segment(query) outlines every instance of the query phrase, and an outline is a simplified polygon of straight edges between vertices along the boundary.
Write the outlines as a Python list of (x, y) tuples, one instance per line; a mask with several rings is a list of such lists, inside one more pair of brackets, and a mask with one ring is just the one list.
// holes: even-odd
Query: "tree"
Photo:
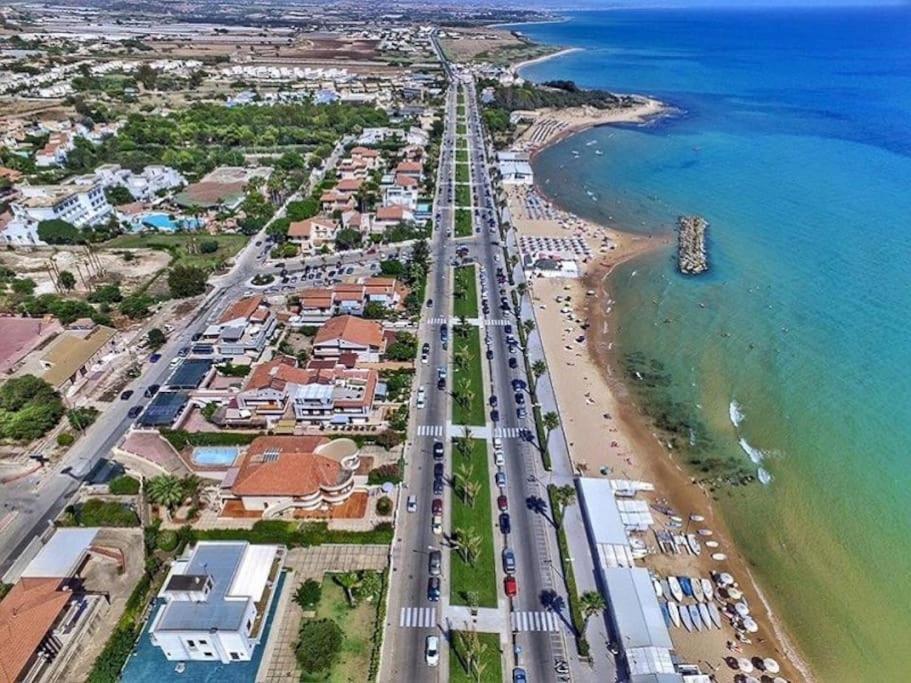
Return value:
[(296, 658), (303, 671), (309, 673), (324, 671), (331, 668), (334, 664), (340, 652), (344, 639), (344, 634), (340, 627), (330, 619), (313, 619), (304, 621), (300, 627), (298, 643), (296, 649)]
[(148, 331), (148, 345), (150, 349), (157, 350), (165, 344), (167, 340), (166, 336), (163, 331), (158, 328), (154, 328)]
[(360, 246), (362, 238), (362, 234), (356, 230), (348, 228), (343, 228), (336, 233), (335, 244), (337, 251), (344, 251), (354, 249)]
[(58, 285), (68, 291), (72, 290), (76, 284), (76, 277), (69, 271), (65, 270), (60, 272), (58, 279)]
[(576, 493), (575, 489), (571, 484), (558, 487), (554, 487), (550, 489), (551, 497), (555, 508), (553, 512), (558, 525), (562, 525), (564, 508), (575, 503), (576, 497)]
[(288, 217), (275, 219), (266, 229), (266, 234), (273, 239), (276, 244), (283, 244), (287, 239), (291, 221)]
[(379, 572), (366, 570), (361, 573), (361, 581), (356, 591), (358, 597), (370, 602), (380, 599), (383, 587), (382, 579)]
[(453, 542), (457, 545), (457, 549), (464, 562), (474, 567), (480, 557), (481, 552), (482, 539), (475, 531), (469, 530), (457, 530), (453, 537)]
[(313, 579), (306, 579), (298, 588), (294, 595), (294, 602), (304, 610), (310, 610), (316, 608), (321, 599), (321, 583)]
[(77, 244), (84, 241), (82, 233), (72, 224), (66, 221), (59, 219), (54, 219), (39, 222), (37, 229), (39, 239), (48, 244)]
[(558, 427), (560, 423), (559, 416), (556, 412), (551, 411), (544, 414), (543, 419), (543, 424), (548, 434), (554, 429)]
[(151, 313), (149, 308), (152, 303), (151, 298), (147, 295), (140, 293), (135, 293), (123, 299), (120, 305), (120, 310), (122, 314), (134, 320), (145, 318)]
[(200, 268), (189, 266), (177, 265), (168, 273), (168, 284), (171, 294), (175, 298), (185, 298), (195, 296), (204, 293), (206, 289), (206, 272)]
[(367, 319), (380, 320), (386, 318), (390, 311), (382, 302), (376, 301), (370, 301), (364, 306), (362, 316)]
[(526, 335), (529, 335), (535, 328), (535, 324), (534, 320), (529, 318), (524, 320), (522, 322)]
[(183, 483), (178, 477), (171, 475), (159, 475), (149, 480), (146, 487), (146, 496), (150, 502), (163, 506), (172, 511), (180, 505), (185, 498)]
[(105, 195), (108, 202), (115, 206), (119, 206), (133, 202), (134, 198), (127, 188), (123, 186), (113, 186), (105, 190)]
[(338, 574), (333, 577), (336, 583), (343, 588), (350, 607), (356, 607), (356, 602), (354, 592), (361, 582), (361, 577), (357, 572), (352, 571)]
[(599, 591), (587, 591), (580, 596), (583, 619), (584, 617), (583, 634), (587, 626), (588, 620), (592, 617), (603, 611), (606, 607), (605, 600)]
[(455, 633), (457, 651), (461, 653), (463, 667), (471, 678), (478, 683), (483, 680), (486, 667), (485, 657), (487, 645), (481, 641), (477, 631), (459, 631)]
[(534, 361), (531, 367), (533, 377), (533, 381), (535, 392), (537, 388), (538, 379), (547, 372), (547, 368), (546, 364), (543, 359), (539, 359)]
[(83, 431), (94, 423), (98, 416), (99, 412), (96, 408), (89, 406), (70, 409), (67, 413), (67, 418), (71, 426), (75, 429)]
[(24, 375), (6, 381), (0, 389), (0, 437), (21, 441), (29, 441), (44, 435), (58, 423), (64, 412), (64, 408), (58, 392), (49, 384), (43, 380), (32, 375)]
[(405, 265), (400, 261), (396, 259), (388, 259), (380, 262), (380, 275), (401, 278), (405, 273)]

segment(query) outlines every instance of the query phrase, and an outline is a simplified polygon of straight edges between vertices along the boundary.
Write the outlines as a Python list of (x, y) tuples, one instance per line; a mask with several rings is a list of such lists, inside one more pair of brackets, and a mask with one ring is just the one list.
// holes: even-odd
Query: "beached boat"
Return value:
[(663, 590), (661, 583), (658, 579), (653, 579), (653, 586), (657, 597), (660, 598), (664, 595)]
[(693, 596), (698, 602), (702, 602), (704, 600), (704, 596), (700, 579), (698, 577), (690, 579), (693, 592)]
[(711, 619), (716, 628), (721, 629), (722, 627), (722, 622), (720, 613), (717, 606), (711, 601), (707, 606), (709, 613)]
[(713, 560), (719, 561), (723, 561), (727, 559), (727, 558), (726, 554), (722, 553), (715, 553), (711, 556)]
[(707, 602), (711, 602), (714, 597), (714, 589), (712, 583), (708, 579), (704, 578), (700, 578), (700, 582), (702, 586), (703, 593)]
[(715, 577), (717, 583), (721, 586), (732, 586), (734, 583), (734, 579), (731, 574), (726, 572), (722, 572)]
[(677, 580), (685, 596), (690, 597), (694, 597), (693, 588), (690, 579), (687, 577), (677, 577)]
[(719, 543), (718, 542), (713, 540), (710, 540), (705, 542), (705, 546), (709, 548), (714, 549), (719, 547)]
[(697, 607), (702, 621), (707, 629), (712, 629), (713, 625), (709, 611), (707, 605), (704, 603), (700, 603)]
[(758, 630), (758, 626), (754, 620), (750, 617), (745, 617), (743, 620), (743, 626), (746, 631), (750, 633), (756, 633)]
[(694, 534), (687, 534), (686, 537), (687, 545), (691, 553), (697, 556), (701, 555), (701, 545), (696, 535)]
[(684, 605), (679, 605), (679, 612), (682, 624), (686, 629), (688, 631), (693, 631), (694, 627), (693, 623), (688, 607)]
[(734, 604), (734, 608), (738, 615), (742, 617), (746, 617), (749, 616), (750, 612), (749, 608), (745, 601), (740, 601)]
[(666, 604), (672, 623), (673, 621), (674, 626), (679, 628), (681, 624), (681, 618), (679, 609), (677, 603), (668, 601)]
[(699, 611), (696, 605), (691, 604), (691, 605), (686, 606), (691, 620), (695, 629), (701, 632), (704, 628)]
[(708, 537), (713, 535), (713, 531), (710, 529), (699, 529), (697, 533), (701, 536), (703, 536)]
[(671, 592), (666, 578), (660, 580), (662, 587), (662, 591), (664, 596), (666, 596), (668, 600), (672, 599), (674, 597)]
[(679, 602), (682, 602), (684, 595), (681, 585), (677, 578), (678, 577), (670, 576), (667, 579), (668, 584), (671, 595)]
[(662, 601), (659, 603), (662, 613), (666, 627), (670, 627), (671, 623), (671, 619), (667, 601)]

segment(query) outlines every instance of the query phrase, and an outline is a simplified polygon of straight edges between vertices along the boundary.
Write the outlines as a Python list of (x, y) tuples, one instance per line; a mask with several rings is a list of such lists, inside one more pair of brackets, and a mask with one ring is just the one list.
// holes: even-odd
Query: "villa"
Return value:
[(201, 541), (173, 564), (157, 598), (164, 603), (155, 616), (149, 631), (152, 644), (160, 648), (169, 661), (207, 661), (227, 663), (250, 660), (263, 635), (264, 626), (278, 576), (283, 566), (286, 548), (276, 545), (253, 545), (245, 541), (229, 542)]
[(288, 241), (299, 246), (303, 252), (319, 249), (324, 245), (332, 246), (340, 228), (338, 224), (331, 218), (317, 216), (313, 218), (290, 223), (288, 233)]
[(277, 320), (261, 295), (241, 298), (228, 308), (217, 323), (208, 326), (193, 347), (193, 354), (215, 356), (229, 359), (244, 356), (254, 360), (259, 357), (276, 328)]
[(314, 359), (337, 359), (344, 354), (353, 354), (359, 362), (379, 362), (387, 344), (380, 324), (371, 320), (367, 320), (349, 315), (342, 315), (331, 319), (322, 326), (314, 336), (312, 350)]
[(336, 315), (362, 315), (366, 306), (370, 303), (378, 303), (388, 308), (393, 308), (399, 305), (403, 297), (403, 289), (395, 278), (379, 277), (370, 277), (359, 283), (341, 283), (331, 288), (306, 288), (298, 292), (299, 307), (296, 313), (290, 319), (291, 325), (298, 326), (324, 323)]

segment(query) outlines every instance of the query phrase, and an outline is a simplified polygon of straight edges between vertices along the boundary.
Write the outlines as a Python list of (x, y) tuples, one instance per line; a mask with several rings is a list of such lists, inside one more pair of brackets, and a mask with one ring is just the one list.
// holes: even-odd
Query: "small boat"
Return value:
[(683, 625), (687, 631), (693, 631), (694, 627), (692, 619), (690, 613), (686, 605), (682, 605), (678, 607), (681, 620)]
[(680, 516), (676, 515), (671, 515), (670, 517), (670, 521), (674, 523), (676, 525), (682, 525), (683, 521), (683, 520)]
[(671, 595), (679, 602), (683, 601), (684, 594), (679, 581), (678, 581), (677, 577), (669, 576), (667, 579), (668, 584)]
[(669, 610), (667, 602), (663, 601), (659, 603), (666, 626), (669, 627), (671, 624), (671, 619)]
[(705, 542), (705, 546), (709, 548), (714, 549), (719, 547), (719, 543), (718, 542), (713, 540), (710, 540)]
[(711, 601), (707, 606), (711, 620), (716, 628), (721, 629), (722, 627), (722, 622), (720, 613), (717, 606)]
[(694, 597), (693, 587), (689, 578), (687, 577), (677, 577), (678, 583), (679, 583), (684, 595), (688, 597)]
[(700, 603), (697, 607), (702, 621), (707, 629), (712, 629), (713, 625), (712, 621), (707, 605), (704, 603)]
[(703, 593), (707, 602), (711, 602), (714, 597), (714, 589), (712, 584), (709, 580), (705, 578), (701, 578), (700, 582), (702, 586)]
[(679, 628), (681, 624), (681, 618), (679, 609), (677, 603), (668, 601), (666, 604), (672, 623), (673, 621), (674, 626)]
[(669, 600), (674, 597), (672, 594), (666, 578), (660, 580), (662, 587), (662, 591), (664, 596)]
[(691, 604), (685, 607), (689, 611), (690, 618), (696, 630), (701, 631), (703, 630), (703, 626), (700, 614), (698, 609), (696, 605)]
[(178, 662), (175, 667), (175, 673), (180, 674), (184, 673), (186, 670), (186, 663), (184, 662)]
[(704, 516), (694, 513), (689, 515), (689, 520), (695, 522), (702, 522), (705, 520)]
[(737, 613), (740, 617), (745, 617), (749, 616), (750, 612), (749, 608), (745, 601), (739, 601), (734, 604), (734, 608)]
[(723, 561), (727, 559), (727, 558), (726, 554), (722, 553), (715, 553), (711, 556), (713, 560), (719, 561)]
[(754, 620), (750, 617), (743, 618), (743, 625), (745, 630), (750, 633), (756, 633), (758, 630), (758, 626)]
[(690, 551), (694, 555), (699, 556), (701, 553), (701, 545), (696, 535), (694, 534), (687, 534), (686, 537), (687, 545)]
[(660, 598), (663, 596), (663, 589), (661, 583), (658, 579), (653, 579), (653, 586), (657, 597)]
[(604, 155), (602, 154), (604, 153), (600, 150), (595, 150), (595, 154), (598, 156)]
[(722, 572), (715, 577), (716, 583), (721, 586), (731, 586), (735, 583), (732, 575), (726, 572)]
[(704, 596), (700, 579), (698, 577), (690, 579), (694, 598), (699, 602), (703, 602)]
[(729, 587), (726, 591), (728, 598), (735, 600), (741, 599), (743, 594), (738, 588), (734, 587)]
[(697, 533), (701, 536), (703, 536), (708, 537), (713, 535), (713, 531), (710, 529), (699, 529)]

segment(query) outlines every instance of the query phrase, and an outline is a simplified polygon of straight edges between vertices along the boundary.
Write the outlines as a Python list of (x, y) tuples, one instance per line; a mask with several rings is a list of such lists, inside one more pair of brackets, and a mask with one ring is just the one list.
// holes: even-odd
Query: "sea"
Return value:
[(911, 6), (873, 8), (616, 10), (567, 14), (565, 22), (511, 26), (536, 41), (582, 50), (525, 67), (520, 74), (536, 82), (568, 78), (583, 87), (652, 95), (675, 107), (677, 113), (644, 126), (611, 126), (589, 130), (541, 152), (533, 162), (537, 181), (559, 204), (585, 217), (626, 231), (671, 234), (679, 214), (700, 214), (709, 221), (710, 272), (695, 278), (676, 274), (671, 247), (627, 263), (613, 275), (618, 359), (645, 408), (672, 432), (695, 477), (732, 481), (714, 489), (720, 508), (762, 589), (819, 681), (911, 681), (911, 211)]

